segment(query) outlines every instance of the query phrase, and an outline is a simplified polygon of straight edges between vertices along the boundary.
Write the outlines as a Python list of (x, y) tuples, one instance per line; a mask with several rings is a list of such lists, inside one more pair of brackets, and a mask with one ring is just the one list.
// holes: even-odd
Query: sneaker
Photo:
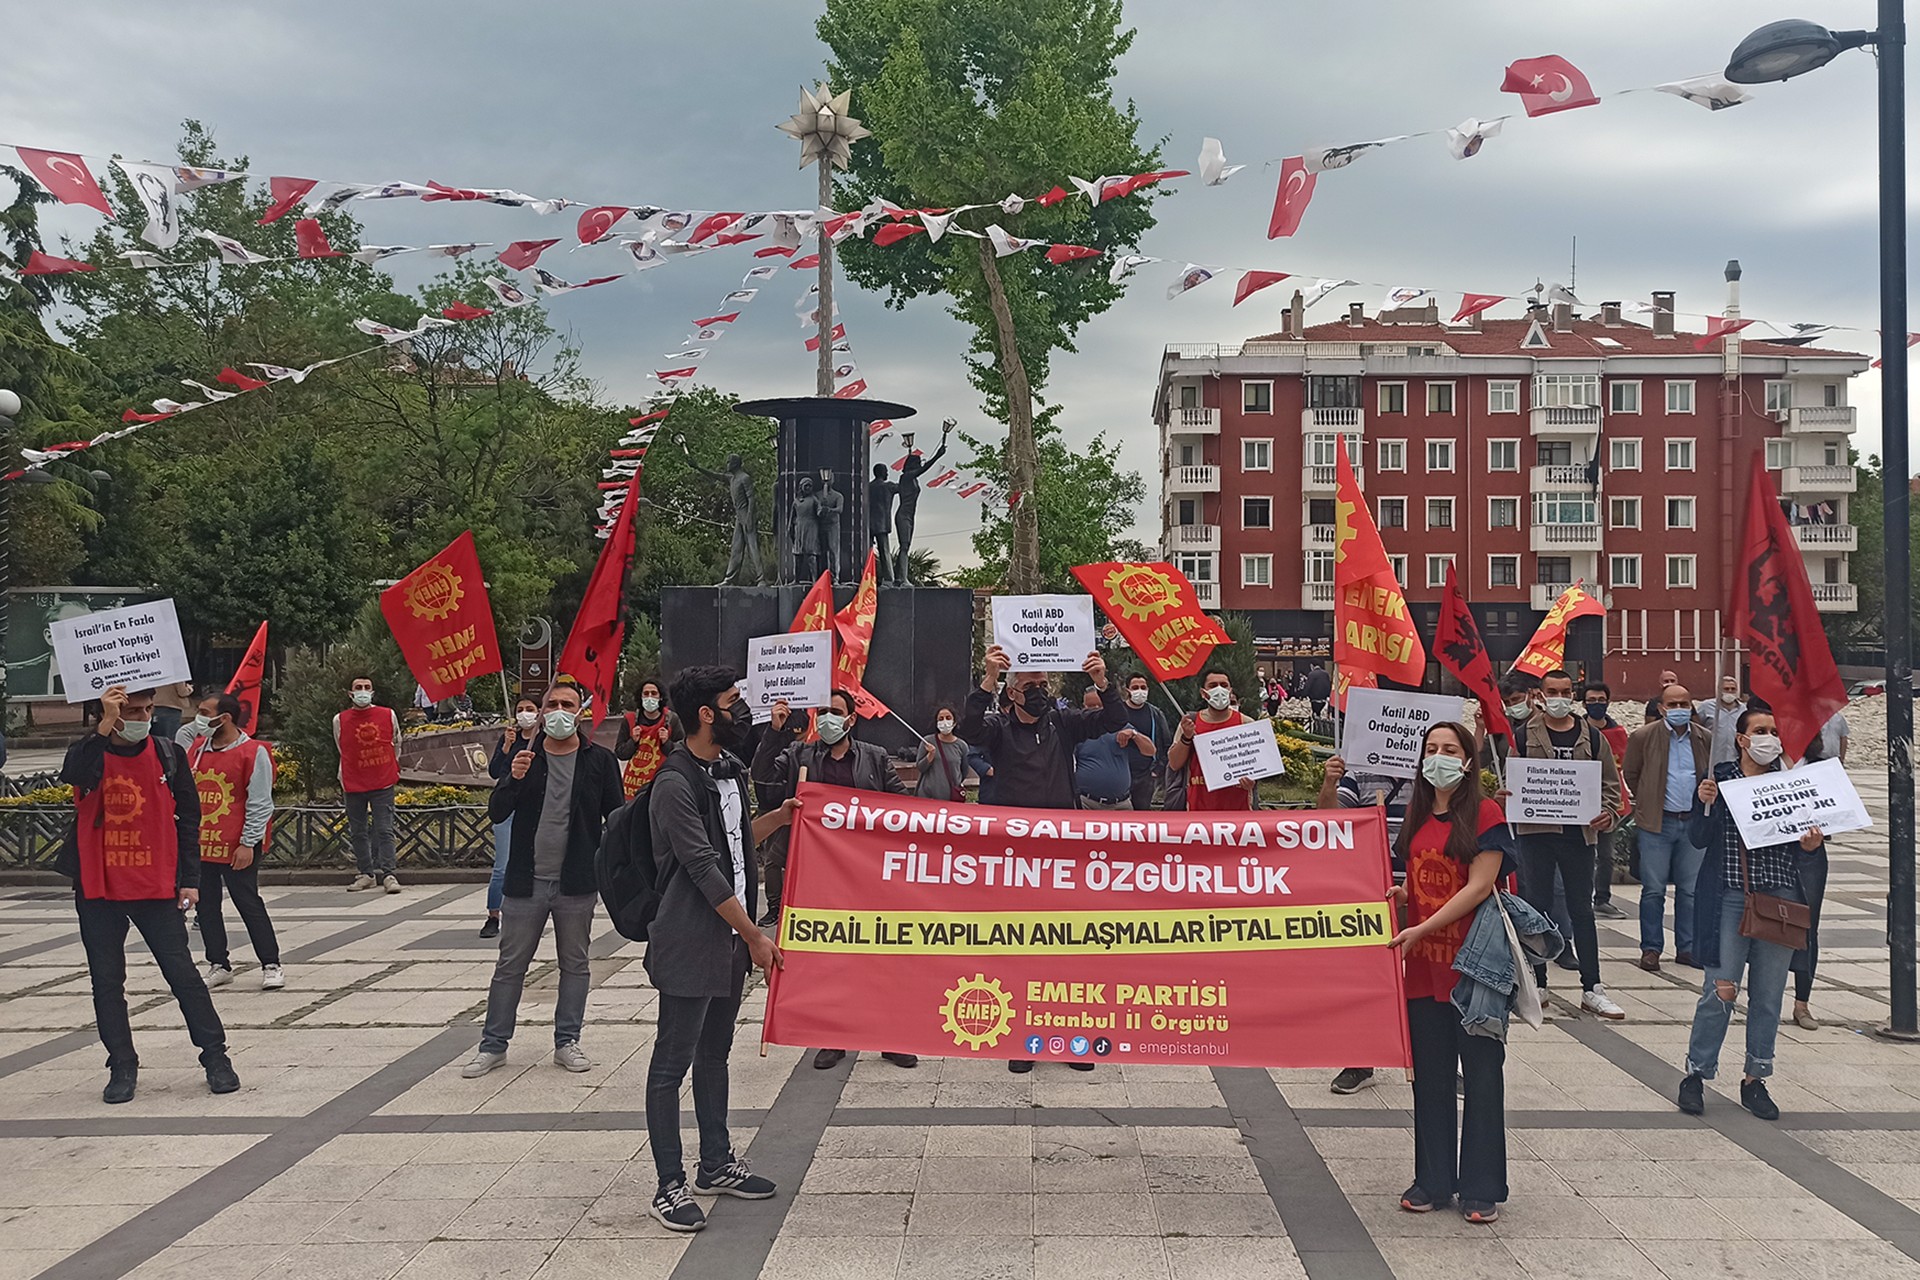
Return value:
[(833, 1068), (845, 1059), (846, 1051), (838, 1049), (828, 1049), (824, 1048), (817, 1051), (813, 1059), (812, 1065), (814, 1069), (825, 1070)]
[(374, 888), (376, 884), (374, 877), (368, 874), (359, 874), (355, 878), (348, 887), (348, 892), (358, 892)]
[(1350, 1095), (1374, 1083), (1374, 1068), (1355, 1068), (1342, 1069), (1333, 1080), (1330, 1087), (1332, 1092), (1339, 1095)]
[(583, 1073), (592, 1069), (593, 1064), (577, 1042), (567, 1042), (556, 1046), (553, 1057), (554, 1064), (572, 1073)]
[(694, 1188), (696, 1194), (711, 1196), (726, 1195), (749, 1200), (761, 1200), (773, 1197), (777, 1189), (773, 1182), (763, 1177), (752, 1174), (746, 1161), (736, 1157), (717, 1169), (709, 1170), (702, 1166), (696, 1174)]
[(102, 1099), (105, 1104), (123, 1104), (131, 1101), (135, 1095), (137, 1080), (137, 1065), (110, 1067), (110, 1078), (103, 1091)]
[(882, 1058), (896, 1066), (905, 1069), (913, 1069), (918, 1067), (918, 1055), (902, 1053), (892, 1053), (882, 1052)]
[(205, 972), (205, 983), (209, 990), (229, 985), (233, 982), (233, 974), (230, 967), (216, 965), (209, 963)]
[(706, 1224), (705, 1214), (693, 1200), (683, 1180), (660, 1188), (649, 1205), (648, 1214), (670, 1231), (690, 1233), (702, 1230)]
[(1008, 1069), (1010, 1073), (1025, 1074), (1033, 1071), (1035, 1064), (1032, 1060), (1009, 1060)]
[(1492, 1224), (1498, 1220), (1499, 1212), (1497, 1205), (1491, 1202), (1463, 1200), (1459, 1203), (1464, 1221), (1475, 1224)]
[(479, 937), (483, 939), (490, 939), (497, 938), (500, 932), (500, 921), (498, 917), (489, 916), (480, 930)]
[(1610, 899), (1595, 904), (1594, 910), (1596, 917), (1608, 919), (1627, 919), (1627, 912)]
[(1644, 971), (1657, 974), (1661, 968), (1661, 960), (1659, 952), (1648, 950), (1643, 950), (1637, 963), (1638, 967)]
[(1562, 970), (1578, 972), (1579, 962), (1571, 946), (1564, 946), (1560, 952), (1554, 957), (1553, 963)]
[(240, 1081), (229, 1059), (224, 1054), (205, 1066), (205, 1072), (210, 1092), (217, 1095), (235, 1092), (240, 1088)]
[(1769, 1121), (1779, 1120), (1780, 1110), (1770, 1097), (1764, 1079), (1742, 1081), (1740, 1088), (1740, 1097), (1742, 1106), (1758, 1118)]
[(1704, 1080), (1699, 1074), (1689, 1074), (1684, 1078), (1679, 1087), (1677, 1102), (1680, 1110), (1685, 1114), (1697, 1116), (1704, 1114)]
[(476, 1052), (473, 1058), (462, 1067), (462, 1078), (472, 1079), (480, 1077), (505, 1064), (506, 1052), (492, 1052), (481, 1050)]
[(1066, 1064), (1070, 1070), (1085, 1072), (1090, 1072), (1094, 1070), (1096, 1064), (1079, 1062), (1071, 1062)]
[(261, 990), (275, 990), (284, 989), (286, 982), (283, 967), (277, 964), (262, 965), (261, 976)]
[(1607, 1020), (1624, 1020), (1626, 1016), (1624, 1010), (1610, 998), (1602, 984), (1582, 993), (1581, 1002), (1582, 1010)]
[(1436, 1199), (1416, 1184), (1407, 1189), (1400, 1198), (1400, 1207), (1405, 1211), (1413, 1213), (1427, 1213), (1450, 1202), (1452, 1196)]
[(395, 875), (389, 873), (383, 878), (383, 887), (386, 894), (395, 894), (401, 892), (401, 886)]
[(757, 924), (762, 930), (771, 931), (776, 928), (779, 912), (777, 908), (767, 910)]

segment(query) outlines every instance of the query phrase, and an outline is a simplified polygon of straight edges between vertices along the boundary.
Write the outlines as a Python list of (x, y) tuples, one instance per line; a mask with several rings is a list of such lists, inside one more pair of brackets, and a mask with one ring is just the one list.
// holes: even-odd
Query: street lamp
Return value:
[(1884, 620), (1888, 752), (1891, 1018), (1882, 1035), (1920, 1041), (1920, 1009), (1916, 1001), (1915, 805), (1913, 758), (1914, 736), (1911, 665), (1908, 399), (1904, 61), (1905, 31), (1902, 0), (1878, 0), (1878, 30), (1834, 32), (1805, 19), (1778, 21), (1755, 30), (1734, 50), (1724, 74), (1731, 82), (1749, 84), (1789, 79), (1824, 66), (1845, 49), (1873, 48), (1878, 62), (1880, 297), (1882, 359)]
[[(813, 92), (802, 89), (799, 107), (795, 115), (775, 128), (802, 143), (800, 167), (819, 162), (819, 210), (830, 210), (832, 197), (831, 171), (835, 166), (845, 169), (850, 163), (850, 144), (871, 135), (849, 112), (850, 89), (835, 95), (826, 84), (819, 84)], [(818, 232), (819, 284), (817, 394), (824, 397), (834, 394), (832, 338), (832, 239), (822, 227)]]
[[(5, 655), (10, 607), (10, 511), (11, 485), (0, 480), (0, 734), (4, 734), (6, 711)], [(12, 455), (12, 431), (15, 418), (22, 412), (22, 402), (17, 393), (0, 387), (0, 464)]]

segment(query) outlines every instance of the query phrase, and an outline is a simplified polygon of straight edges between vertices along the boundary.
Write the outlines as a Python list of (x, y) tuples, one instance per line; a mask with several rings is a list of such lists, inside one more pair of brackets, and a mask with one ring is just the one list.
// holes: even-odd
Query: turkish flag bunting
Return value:
[(1101, 251), (1091, 247), (1069, 244), (1054, 244), (1047, 249), (1045, 256), (1050, 263), (1061, 264), (1071, 261), (1101, 256)]
[(539, 259), (545, 250), (559, 243), (559, 239), (555, 239), (515, 241), (498, 255), (498, 259), (503, 265), (516, 270), (525, 270), (532, 267)]
[(1423, 682), (1427, 658), (1418, 634), (1347, 455), (1345, 447), (1337, 450), (1334, 641), (1333, 656), (1343, 670), (1366, 671), (1416, 687)]
[(503, 670), (490, 600), (470, 529), (380, 595), (380, 609), (410, 669), (428, 697), (437, 701), (463, 693), (470, 679)]
[(763, 237), (763, 233), (728, 233), (717, 236), (714, 242), (715, 246), (733, 246)]
[(1237, 284), (1232, 305), (1236, 306), (1254, 293), (1290, 277), (1288, 273), (1251, 270), (1244, 273)]
[(857, 379), (834, 392), (834, 398), (856, 398), (864, 394), (868, 388), (867, 382), (863, 379)]
[(1163, 683), (1193, 675), (1203, 667), (1215, 646), (1233, 643), (1217, 621), (1202, 611), (1191, 583), (1179, 569), (1166, 562), (1109, 562), (1071, 567), (1072, 574), (1092, 596), (1095, 604), (1126, 640), (1155, 679)]
[(1755, 322), (1751, 319), (1731, 319), (1723, 317), (1708, 317), (1706, 332), (1694, 341), (1695, 351), (1705, 352), (1718, 339), (1737, 333)]
[(47, 254), (38, 250), (33, 250), (24, 266), (20, 268), (20, 275), (47, 275), (89, 272), (97, 270), (96, 265)]
[[(836, 324), (831, 331), (830, 338), (833, 342), (838, 342), (845, 338), (845, 324)], [(815, 335), (806, 339), (805, 346), (809, 352), (817, 352), (820, 344), (819, 336)]]
[(1318, 177), (1306, 169), (1304, 159), (1297, 156), (1285, 160), (1280, 176), (1268, 233), (1269, 239), (1291, 236), (1296, 232), (1312, 197)]
[(235, 673), (226, 686), (225, 692), (236, 697), (242, 705), (243, 720), (239, 725), (243, 732), (250, 735), (257, 730), (260, 694), (262, 687), (268, 629), (268, 621), (262, 620)]
[(851, 690), (860, 686), (869, 661), (870, 649), (877, 611), (877, 548), (870, 546), (858, 587), (852, 600), (835, 615), (834, 626), (839, 648), (833, 670), (833, 686)]
[(266, 225), (276, 221), (294, 208), (317, 184), (317, 180), (301, 178), (276, 176), (269, 179), (269, 191), (271, 202), (259, 220), (259, 225)]
[(824, 631), (834, 628), (833, 592), (830, 574), (823, 572), (804, 597), (788, 628), (788, 633), (801, 632)]
[(601, 551), (555, 671), (575, 677), (593, 696), (591, 719), (595, 722), (610, 703), (624, 636), (622, 604), (626, 574), (634, 546), (634, 524), (640, 478), (637, 473), (628, 483), (617, 520)]
[(954, 469), (948, 469), (927, 483), (927, 488), (931, 489), (943, 487), (959, 477), (959, 472)]
[(1489, 732), (1512, 739), (1512, 729), (1496, 686), (1490, 660), (1474, 619), (1458, 588), (1454, 565), (1449, 561), (1446, 587), (1434, 640), (1434, 657), (1453, 674), (1480, 703), (1482, 723)]
[(1564, 58), (1556, 54), (1515, 61), (1507, 67), (1500, 91), (1520, 95), (1526, 115), (1533, 117), (1597, 104), (1599, 100), (1585, 75)]
[(885, 247), (917, 234), (922, 234), (926, 231), (924, 225), (917, 223), (895, 222), (878, 229), (873, 238), (873, 243), (878, 246)]
[(1490, 308), (1507, 299), (1502, 295), (1489, 295), (1469, 293), (1463, 293), (1459, 307), (1452, 319), (1452, 323), (1459, 323)]
[(974, 482), (956, 491), (957, 495), (964, 499), (971, 499), (987, 487), (985, 482)]
[(1069, 197), (1069, 193), (1059, 186), (1056, 185), (1046, 193), (1037, 198), (1035, 202), (1043, 207), (1050, 207), (1060, 203)]
[(696, 375), (698, 366), (689, 366), (682, 368), (655, 372), (653, 376), (662, 381), (666, 381), (690, 378)]
[(1771, 706), (1786, 758), (1801, 759), (1829, 719), (1847, 704), (1845, 688), (1827, 641), (1801, 552), (1767, 475), (1762, 455), (1754, 454), (1744, 530), (1731, 603), (1735, 637), (1745, 640), (1749, 650), (1752, 692)]
[(256, 390), (267, 386), (268, 382), (242, 374), (230, 367), (223, 367), (216, 376), (216, 382), (232, 386), (243, 392)]
[(753, 256), (757, 258), (782, 257), (791, 257), (796, 251), (796, 247), (768, 246), (755, 251)]
[(713, 214), (702, 220), (689, 238), (689, 243), (699, 244), (703, 239), (723, 231), (745, 216), (740, 212), (724, 212)]
[(487, 194), (481, 190), (455, 188), (430, 179), (427, 184), (428, 190), (418, 197), (424, 202), (441, 201), (480, 201), (488, 198)]
[(842, 230), (862, 217), (860, 210), (824, 219), (820, 223), (820, 233), (830, 240), (837, 240)]
[(145, 414), (130, 408), (122, 413), (121, 421), (131, 423), (151, 423), (164, 421), (176, 415), (172, 412)]
[(589, 209), (583, 212), (578, 221), (576, 230), (579, 243), (583, 245), (593, 244), (607, 236), (614, 225), (630, 211), (625, 206), (603, 206)]
[(333, 249), (323, 228), (316, 218), (299, 218), (294, 225), (296, 243), (299, 259), (309, 259), (343, 256)]
[(629, 419), (630, 425), (638, 426), (651, 422), (663, 420), (669, 415), (670, 410), (662, 409)]
[(723, 323), (730, 323), (737, 320), (740, 312), (736, 312), (696, 319), (691, 322), (697, 328), (704, 328)]
[(1541, 677), (1564, 665), (1566, 637), (1569, 623), (1580, 616), (1605, 616), (1605, 606), (1576, 582), (1560, 594), (1518, 659), (1514, 662), (1512, 670)]
[(443, 309), (441, 314), (444, 318), (458, 322), (463, 322), (485, 317), (494, 314), (490, 309), (474, 307), (463, 302), (457, 301)]
[(1124, 179), (1106, 194), (1106, 198), (1115, 198), (1130, 195), (1141, 189), (1167, 179), (1189, 176), (1189, 171), (1170, 170), (1139, 174)]
[(36, 179), (62, 203), (86, 205), (109, 217), (114, 214), (96, 180), (78, 154), (16, 148), (21, 160)]
[(818, 267), (820, 259), (819, 254), (811, 254), (794, 260), (789, 264), (791, 269), (810, 269)]

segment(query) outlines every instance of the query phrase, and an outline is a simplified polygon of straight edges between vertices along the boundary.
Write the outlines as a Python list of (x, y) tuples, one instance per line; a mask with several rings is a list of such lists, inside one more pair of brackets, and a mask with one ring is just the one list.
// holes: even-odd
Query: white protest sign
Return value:
[(1012, 671), (1079, 671), (1097, 645), (1092, 597), (1083, 595), (992, 596), (993, 643), (1004, 649), (1010, 659)]
[(75, 704), (97, 699), (106, 688), (119, 685), (133, 692), (192, 680), (173, 600), (167, 599), (56, 620), (49, 624), (48, 631), (68, 703)]
[(833, 632), (813, 631), (758, 637), (748, 640), (747, 697), (757, 724), (770, 720), (774, 704), (784, 701), (797, 712), (829, 705), (833, 659)]
[(1726, 780), (1717, 785), (1749, 849), (1794, 842), (1804, 831), (1817, 826), (1825, 835), (1871, 828), (1872, 821), (1839, 760), (1828, 759), (1792, 770)]
[(1249, 778), (1257, 780), (1284, 774), (1285, 766), (1271, 721), (1251, 720), (1239, 725), (1200, 732), (1194, 739), (1193, 749), (1198, 755), (1207, 789), (1213, 791), (1225, 789)]
[(1417, 776), (1423, 734), (1434, 723), (1459, 720), (1463, 701), (1457, 697), (1354, 688), (1349, 690), (1341, 752), (1350, 770), (1407, 778)]
[(1514, 823), (1584, 826), (1599, 815), (1602, 789), (1601, 763), (1596, 760), (1564, 760), (1509, 756), (1506, 782), (1511, 793), (1507, 802), (1507, 819)]

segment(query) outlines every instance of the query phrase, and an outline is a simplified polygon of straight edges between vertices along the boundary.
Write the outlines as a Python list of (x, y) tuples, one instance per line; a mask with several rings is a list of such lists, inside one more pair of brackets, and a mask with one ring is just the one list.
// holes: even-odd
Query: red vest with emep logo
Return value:
[(399, 779), (399, 767), (393, 736), (397, 721), (393, 709), (377, 705), (364, 708), (350, 707), (341, 712), (339, 740), (341, 786), (344, 792), (353, 793), (379, 791), (396, 785)]
[(76, 799), (81, 894), (87, 898), (124, 901), (172, 898), (176, 888), (178, 851), (175, 803), (158, 756), (159, 744), (149, 741), (137, 755), (127, 756), (106, 751), (101, 786)]
[[(199, 835), (201, 861), (229, 866), (242, 840), (248, 790), (257, 756), (255, 748), (267, 750), (271, 761), (271, 747), (252, 738), (226, 750), (212, 749), (210, 738), (200, 738), (188, 754), (200, 802), (201, 817)], [(271, 831), (261, 839), (259, 853), (263, 853)]]
[(633, 713), (626, 714), (627, 726), (635, 744), (635, 753), (626, 763), (622, 777), (622, 784), (626, 798), (630, 800), (653, 779), (664, 759), (671, 734), (671, 722), (664, 712), (656, 725), (640, 725)]

